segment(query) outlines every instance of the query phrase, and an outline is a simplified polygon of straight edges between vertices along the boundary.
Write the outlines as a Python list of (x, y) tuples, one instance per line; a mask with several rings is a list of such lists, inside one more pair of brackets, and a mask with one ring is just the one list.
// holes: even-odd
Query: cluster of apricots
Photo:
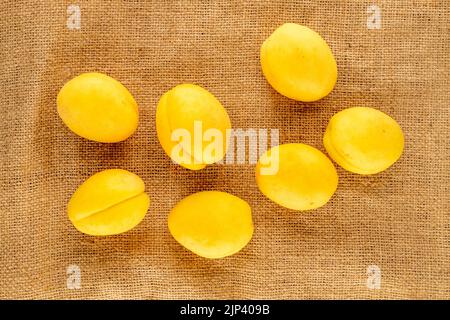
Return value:
[[(200, 170), (225, 158), (228, 146), (227, 132), (232, 128), (227, 111), (215, 96), (202, 87), (192, 84), (180, 84), (163, 94), (156, 109), (156, 128), (159, 141), (163, 149), (174, 162), (190, 170)], [(286, 97), (304, 102), (320, 100), (331, 92), (337, 80), (337, 65), (331, 49), (320, 35), (307, 27), (287, 22), (274, 31), (261, 45), (260, 60), (263, 74), (274, 89)], [(184, 198), (172, 209), (168, 217), (168, 229), (177, 242), (198, 255), (207, 258), (222, 258), (238, 252), (251, 240), (253, 233), (252, 211), (247, 202), (231, 194), (218, 191), (202, 191)], [(129, 91), (118, 81), (102, 73), (84, 73), (67, 82), (56, 97), (58, 114), (69, 129), (81, 137), (98, 142), (111, 143), (123, 141), (133, 134), (138, 126), (139, 114), (137, 103)], [(256, 183), (261, 192), (268, 198), (281, 206), (298, 211), (316, 209), (326, 204), (337, 190), (338, 174), (332, 161), (318, 149), (302, 143), (291, 143), (274, 146), (261, 156), (256, 166)], [(404, 144), (403, 132), (397, 122), (383, 112), (367, 107), (352, 107), (336, 113), (330, 120), (323, 137), (323, 144), (331, 159), (349, 172), (365, 175), (375, 174), (388, 168), (401, 157)], [(89, 178), (74, 192), (67, 206), (68, 216), (77, 230), (89, 235), (107, 236), (126, 232), (141, 222), (148, 211), (151, 199), (145, 191), (144, 181), (135, 174), (123, 169), (109, 169), (97, 173)], [(225, 137), (222, 142), (212, 145), (194, 136), (197, 129), (214, 137)], [(264, 168), (275, 161), (277, 170), (264, 173)], [(179, 137), (194, 137), (180, 144)]]

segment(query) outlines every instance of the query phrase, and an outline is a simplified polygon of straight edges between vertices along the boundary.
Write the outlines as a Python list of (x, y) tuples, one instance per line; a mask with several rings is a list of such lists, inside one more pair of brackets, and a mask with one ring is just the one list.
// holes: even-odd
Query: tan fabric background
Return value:
[[(449, 119), (450, 6), (448, 1), (211, 1), (81, 1), (81, 30), (68, 30), (66, 25), (68, 1), (1, 1), (0, 37), (1, 139), (0, 298), (163, 298), (273, 298), (450, 298), (450, 265), (449, 180), (450, 176)], [(355, 175), (338, 168), (341, 184), (328, 206), (305, 214), (298, 214), (273, 204), (260, 193), (255, 185), (252, 165), (212, 166), (199, 172), (190, 172), (172, 164), (157, 142), (154, 123), (156, 103), (162, 93), (181, 82), (193, 82), (206, 87), (219, 98), (227, 109), (235, 128), (280, 128), (282, 143), (302, 141), (323, 150), (322, 135), (331, 115), (348, 106), (372, 106), (388, 113), (400, 123), (407, 138), (404, 156), (388, 171), (369, 177)], [(264, 79), (259, 66), (259, 45), (277, 26), (288, 21), (304, 24), (318, 31), (330, 44), (338, 62), (339, 80), (331, 95), (321, 101), (307, 105), (290, 100), (276, 93)], [(171, 207), (185, 196), (198, 191), (211, 189), (228, 191), (248, 201), (253, 208), (255, 233), (249, 245), (237, 255), (216, 262), (199, 258), (179, 246), (168, 233), (166, 219)], [(56, 112), (55, 98), (62, 85), (73, 76), (86, 71), (104, 72), (125, 83), (140, 105), (141, 118), (138, 130), (128, 141), (113, 145), (94, 143), (75, 136), (63, 125)], [(102, 238), (83, 235), (73, 228), (65, 213), (65, 205), (78, 185), (94, 172), (113, 167), (125, 168), (138, 174), (145, 180), (152, 202), (148, 215), (138, 227), (123, 235)], [(382, 30), (367, 30), (367, 7), (373, 2), (382, 8)], [(69, 290), (66, 286), (66, 268), (73, 263), (81, 267), (81, 290)], [(382, 270), (381, 290), (369, 290), (366, 286), (368, 265), (377, 264)]]

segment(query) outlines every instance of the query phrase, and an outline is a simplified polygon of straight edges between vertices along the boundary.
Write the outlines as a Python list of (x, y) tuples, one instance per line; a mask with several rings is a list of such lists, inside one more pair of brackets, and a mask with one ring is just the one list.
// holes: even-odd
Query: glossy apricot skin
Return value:
[(373, 108), (363, 107), (348, 108), (337, 113), (331, 118), (327, 127), (323, 138), (323, 142), (326, 149), (331, 158), (342, 167), (351, 172), (364, 175), (369, 175), (378, 173), (387, 169), (391, 166), (399, 159), (403, 152), (404, 146), (404, 136), (400, 126), (395, 120), (386, 114)]
[(269, 83), (276, 91), (285, 96), (292, 99), (305, 102), (312, 102), (321, 99), (329, 94), (336, 84), (338, 71), (336, 61), (330, 48), (323, 38), (316, 32), (305, 26), (293, 23), (285, 23), (275, 30), (264, 42), (261, 47), (260, 54), (260, 61), (263, 73)]
[(107, 75), (99, 73), (84, 73), (68, 81), (60, 90), (57, 97), (57, 110), (60, 117), (65, 124), (71, 131), (80, 136), (89, 140), (106, 143), (111, 143), (123, 141), (132, 135), (138, 127), (139, 115), (137, 103), (129, 91), (118, 81)]
[[(157, 136), (160, 143), (165, 152), (173, 161), (190, 170), (198, 170), (202, 169), (208, 165), (222, 160), (226, 153), (228, 145), (229, 129), (231, 129), (231, 123), (227, 112), (218, 99), (212, 94), (205, 89), (197, 85), (191, 84), (180, 84), (169, 90), (161, 97), (157, 107), (156, 116), (156, 122)], [(222, 146), (212, 155), (206, 154), (207, 142), (203, 141), (203, 135), (209, 131), (214, 130), (221, 136), (222, 142)], [(191, 141), (181, 150), (184, 156), (181, 156), (174, 151), (178, 143), (174, 138), (174, 134), (178, 132), (184, 132), (189, 135)], [(197, 124), (201, 124), (201, 131), (199, 132), (195, 129)], [(199, 138), (201, 143), (196, 143)]]
[(171, 211), (168, 220), (169, 231), (175, 239), (178, 242), (187, 249), (202, 257), (213, 259), (217, 259), (229, 256), (236, 253), (246, 246), (251, 239), (253, 234), (253, 226), (251, 209), (247, 202), (231, 194), (217, 191), (204, 191), (190, 195), (179, 202)]
[[(294, 210), (301, 211), (316, 209), (325, 205), (331, 198), (337, 189), (338, 183), (338, 176), (335, 168), (330, 159), (317, 149), (309, 145), (298, 143), (290, 143), (273, 147), (261, 156), (256, 166), (256, 180), (259, 190), (268, 198), (278, 204), (286, 208)], [(269, 161), (278, 161), (277, 165), (278, 170), (271, 174), (262, 174), (261, 170)]]
[(149, 196), (144, 192), (145, 186), (141, 178), (134, 174), (128, 171), (120, 169), (110, 169), (96, 173), (81, 184), (71, 197), (67, 207), (68, 216), (75, 228), (81, 232), (90, 235), (102, 236), (119, 234), (127, 231), (133, 228), (141, 222), (145, 216), (148, 210), (150, 202)]

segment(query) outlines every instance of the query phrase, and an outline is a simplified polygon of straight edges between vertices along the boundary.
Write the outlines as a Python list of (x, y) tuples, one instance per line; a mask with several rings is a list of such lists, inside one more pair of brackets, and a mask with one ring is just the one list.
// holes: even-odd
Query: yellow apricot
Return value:
[(220, 161), (225, 155), (227, 150), (229, 130), (231, 125), (227, 112), (215, 96), (200, 86), (189, 84), (181, 84), (171, 89), (162, 96), (158, 104), (156, 114), (156, 126), (158, 139), (164, 150), (173, 161), (188, 169), (197, 170), (204, 168), (207, 164), (211, 164)]
[(324, 145), (328, 153), (333, 160), (345, 169), (351, 172), (365, 175), (378, 173), (385, 170), (397, 161), (400, 157), (403, 151), (404, 145), (404, 139), (402, 131), (400, 127), (396, 121), (386, 114), (376, 109), (365, 107), (354, 107), (346, 109), (335, 114), (330, 120), (323, 138)]
[(263, 73), (271, 86), (281, 94), (292, 99), (305, 102), (309, 102), (318, 100), (326, 96), (332, 91), (337, 79), (337, 65), (331, 50), (325, 41), (319, 34), (307, 27), (293, 23), (286, 23), (281, 26), (272, 33), (264, 42), (261, 47), (260, 58)]
[(141, 222), (148, 210), (150, 201), (148, 195), (144, 192), (145, 186), (141, 178), (134, 174), (128, 171), (120, 169), (110, 169), (96, 173), (85, 181), (75, 192), (69, 201), (67, 209), (69, 218), (77, 230), (88, 235), (112, 235), (122, 233), (131, 229)]
[(247, 202), (229, 193), (216, 191), (205, 191), (190, 195), (179, 202), (171, 211), (168, 220), (168, 226), (170, 232), (176, 241), (189, 250), (202, 257), (214, 259), (228, 256), (236, 253), (246, 246), (252, 237), (253, 231), (253, 227), (251, 209)]
[[(331, 161), (319, 150), (306, 144), (294, 143), (275, 146), (262, 155), (258, 161), (256, 168), (256, 182), (261, 192), (270, 199), (276, 203), (284, 207), (295, 210), (307, 210), (319, 208), (327, 203), (337, 189), (338, 181), (338, 176), (335, 168)], [(269, 164), (278, 169), (267, 174), (263, 173), (262, 169)]]
[(127, 89), (118, 81), (104, 74), (98, 73), (84, 73), (72, 79), (65, 84), (60, 91), (57, 97), (57, 110), (59, 115), (68, 128), (76, 134), (89, 140), (108, 143), (123, 141), (135, 132), (138, 124), (138, 107), (133, 97)]

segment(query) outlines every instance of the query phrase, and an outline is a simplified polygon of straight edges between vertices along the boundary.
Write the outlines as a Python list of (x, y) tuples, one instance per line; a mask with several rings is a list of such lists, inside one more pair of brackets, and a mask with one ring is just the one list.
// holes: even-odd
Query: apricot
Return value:
[(253, 231), (253, 226), (251, 209), (247, 202), (229, 193), (216, 191), (203, 191), (189, 196), (180, 201), (171, 211), (168, 220), (169, 231), (175, 239), (178, 242), (187, 249), (202, 257), (214, 259), (226, 257), (236, 253), (246, 246), (252, 237)]
[(198, 85), (188, 84), (181, 84), (171, 89), (162, 96), (158, 104), (156, 114), (156, 123), (157, 135), (161, 145), (166, 153), (173, 161), (188, 169), (197, 170), (204, 168), (207, 164), (211, 164), (220, 161), (225, 156), (228, 144), (229, 130), (231, 126), (230, 120), (226, 110), (214, 95)]
[(260, 54), (260, 60), (263, 73), (270, 85), (281, 94), (292, 99), (305, 102), (310, 102), (318, 100), (324, 97), (330, 93), (335, 85), (337, 78), (337, 65), (331, 49), (322, 37), (316, 32), (305, 26), (293, 23), (286, 23), (275, 30), (264, 42), (261, 47)]
[[(256, 180), (259, 190), (267, 197), (271, 200), (280, 205), (287, 208), (300, 211), (315, 209), (325, 205), (330, 199), (336, 190), (338, 183), (338, 176), (335, 168), (332, 162), (319, 150), (309, 145), (298, 143), (292, 143), (276, 146), (270, 149), (260, 157), (256, 166)], [(263, 174), (262, 168), (269, 165), (278, 169), (267, 174)]]
[(110, 169), (96, 173), (85, 181), (75, 192), (68, 203), (67, 210), (69, 218), (77, 230), (88, 235), (98, 235), (102, 236), (122, 233), (131, 229), (141, 222), (148, 210), (150, 201), (149, 196), (144, 192), (145, 186), (141, 178), (134, 174), (128, 171), (120, 169)]
[(136, 102), (130, 92), (118, 81), (104, 74), (98, 73), (84, 73), (72, 79), (65, 84), (60, 91), (57, 97), (57, 110), (60, 117), (69, 129), (78, 135), (89, 140), (100, 142), (110, 143), (122, 141), (126, 139), (134, 133), (138, 124), (138, 107)]
[(378, 110), (367, 107), (355, 107), (346, 109), (335, 114), (330, 120), (323, 138), (323, 142), (326, 149), (331, 158), (342, 167), (351, 172), (365, 175), (374, 174), (385, 170), (395, 163), (400, 157), (403, 151), (404, 145), (404, 137), (401, 129), (398, 123), (388, 115)]

